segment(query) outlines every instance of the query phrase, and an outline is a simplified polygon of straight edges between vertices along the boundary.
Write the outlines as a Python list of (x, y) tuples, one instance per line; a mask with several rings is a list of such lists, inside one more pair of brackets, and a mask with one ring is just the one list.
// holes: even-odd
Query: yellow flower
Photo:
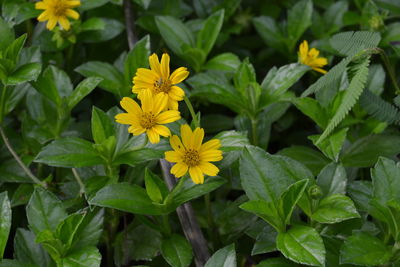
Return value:
[(143, 93), (141, 101), (142, 107), (141, 107), (132, 99), (128, 97), (123, 98), (120, 103), (123, 108), (128, 113), (121, 113), (116, 115), (115, 118), (118, 123), (131, 125), (127, 130), (134, 135), (139, 135), (146, 132), (150, 142), (154, 144), (160, 142), (160, 135), (166, 137), (171, 135), (169, 128), (161, 124), (165, 124), (170, 123), (180, 119), (180, 112), (176, 110), (163, 111), (167, 103), (167, 99), (160, 95), (153, 97), (151, 92)]
[(181, 133), (183, 144), (179, 137), (175, 135), (170, 138), (170, 143), (174, 151), (169, 151), (165, 152), (165, 159), (170, 162), (176, 163), (171, 169), (171, 173), (177, 177), (181, 177), (189, 171), (190, 176), (195, 184), (202, 184), (204, 181), (204, 174), (211, 176), (215, 176), (218, 174), (219, 170), (214, 164), (210, 163), (222, 160), (222, 151), (218, 149), (222, 146), (219, 139), (213, 139), (203, 144), (204, 130), (201, 128), (197, 128), (192, 132), (191, 128), (186, 124), (181, 126)]
[(317, 49), (313, 48), (309, 51), (308, 43), (305, 39), (300, 45), (298, 55), (300, 63), (310, 66), (312, 69), (321, 73), (325, 74), (327, 71), (321, 68), (328, 64), (327, 58), (319, 57), (319, 52)]
[(81, 5), (80, 0), (44, 0), (35, 4), (35, 8), (41, 10), (45, 10), (37, 17), (38, 21), (42, 22), (48, 20), (47, 29), (51, 30), (55, 27), (58, 22), (64, 30), (70, 30), (70, 23), (67, 17), (70, 17), (75, 20), (79, 18), (79, 13), (72, 9), (73, 8)]
[(178, 84), (188, 77), (189, 73), (185, 67), (177, 68), (171, 75), (169, 66), (170, 58), (168, 54), (164, 53), (162, 56), (160, 64), (157, 54), (153, 54), (149, 57), (150, 69), (142, 68), (138, 69), (134, 78), (133, 79), (133, 86), (132, 91), (137, 94), (139, 99), (144, 91), (149, 90), (155, 95), (160, 94), (164, 95), (168, 100), (167, 108), (173, 110), (178, 110), (178, 102), (184, 99), (184, 91), (179, 87), (175, 85)]

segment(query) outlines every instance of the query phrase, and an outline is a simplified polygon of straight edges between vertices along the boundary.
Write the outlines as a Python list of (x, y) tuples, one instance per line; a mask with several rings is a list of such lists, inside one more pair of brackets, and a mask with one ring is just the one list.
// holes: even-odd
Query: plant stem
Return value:
[(74, 168), (71, 169), (74, 176), (80, 188), (80, 191), (79, 192), (81, 197), (84, 193), (85, 195), (85, 187), (76, 169)]
[(395, 87), (395, 92), (398, 96), (400, 93), (400, 89), (396, 79), (396, 76), (394, 68), (393, 68), (387, 55), (384, 51), (383, 49), (380, 49), (378, 50), (384, 63), (394, 87)]
[(131, 0), (123, 0), (123, 4), (125, 21), (126, 30), (128, 42), (129, 49), (132, 50), (137, 40), (135, 33), (135, 29), (134, 16), (132, 10), (132, 4)]
[(164, 227), (165, 233), (168, 237), (169, 236), (172, 234), (171, 225), (170, 227), (169, 219), (168, 215), (162, 215), (163, 229)]
[(32, 180), (35, 183), (45, 188), (48, 186), (43, 182), (38, 179), (22, 161), (12, 147), (2, 127), (0, 125), (0, 134), (5, 144), (9, 151), (20, 166), (25, 172)]
[(192, 117), (193, 122), (196, 128), (199, 127), (200, 127), (200, 122), (199, 122), (195, 112), (193, 106), (190, 101), (188, 97), (185, 94), (184, 99), (184, 100), (187, 106)]
[(165, 199), (164, 202), (164, 204), (168, 204), (173, 198), (176, 194), (182, 187), (184, 183), (184, 182), (187, 178), (187, 176), (185, 176), (183, 177), (178, 179), (178, 181), (172, 189), (171, 191)]
[(252, 132), (252, 142), (254, 146), (257, 146), (258, 144), (258, 137), (257, 128), (258, 120), (255, 118), (251, 117), (250, 120), (251, 120)]

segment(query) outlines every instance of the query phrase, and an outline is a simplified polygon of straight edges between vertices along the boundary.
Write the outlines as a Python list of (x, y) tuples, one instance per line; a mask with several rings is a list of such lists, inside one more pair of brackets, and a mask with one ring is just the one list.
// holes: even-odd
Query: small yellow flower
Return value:
[(300, 63), (310, 66), (312, 69), (321, 73), (325, 74), (327, 71), (321, 68), (328, 64), (328, 62), (326, 58), (322, 57), (317, 57), (319, 56), (319, 52), (317, 49), (313, 48), (309, 51), (308, 43), (305, 39), (300, 45), (298, 55)]
[(155, 95), (160, 94), (164, 95), (168, 100), (167, 108), (173, 110), (178, 110), (178, 101), (183, 100), (185, 92), (180, 87), (176, 86), (188, 77), (189, 73), (185, 67), (177, 68), (171, 75), (169, 66), (170, 58), (168, 54), (164, 53), (162, 56), (160, 64), (157, 54), (153, 54), (149, 57), (150, 69), (142, 68), (138, 69), (134, 78), (133, 79), (133, 86), (132, 91), (137, 94), (139, 99), (144, 91), (149, 90)]
[(42, 22), (48, 20), (47, 29), (51, 30), (55, 27), (58, 22), (64, 30), (70, 30), (70, 23), (67, 17), (69, 17), (75, 20), (79, 18), (79, 13), (72, 9), (81, 5), (80, 0), (44, 0), (35, 4), (35, 8), (41, 10), (45, 10), (37, 17), (38, 21)]
[(211, 176), (215, 176), (218, 174), (219, 170), (214, 164), (210, 163), (222, 160), (222, 151), (219, 149), (221, 145), (220, 140), (214, 139), (202, 144), (204, 136), (204, 129), (200, 128), (196, 128), (193, 132), (189, 126), (186, 124), (181, 126), (181, 135), (183, 143), (181, 141), (179, 137), (175, 135), (170, 138), (170, 143), (174, 151), (169, 151), (165, 152), (165, 159), (170, 162), (176, 163), (171, 169), (171, 173), (177, 177), (181, 177), (189, 171), (190, 176), (195, 184), (202, 184), (204, 181), (204, 174)]
[(150, 142), (154, 144), (160, 142), (160, 135), (166, 137), (171, 135), (169, 128), (163, 125), (169, 123), (179, 120), (181, 117), (179, 111), (175, 110), (164, 111), (167, 104), (167, 98), (163, 97), (162, 95), (152, 96), (151, 92), (147, 92), (142, 95), (141, 103), (143, 107), (141, 107), (132, 99), (128, 97), (123, 98), (120, 103), (123, 108), (128, 113), (121, 113), (116, 115), (115, 118), (118, 123), (131, 125), (127, 130), (134, 135), (139, 135), (146, 132)]

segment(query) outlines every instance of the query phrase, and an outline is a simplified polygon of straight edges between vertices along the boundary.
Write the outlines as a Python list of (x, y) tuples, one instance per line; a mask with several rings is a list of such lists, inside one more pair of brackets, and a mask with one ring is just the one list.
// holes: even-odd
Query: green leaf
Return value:
[(67, 217), (57, 226), (56, 233), (57, 238), (61, 241), (64, 246), (64, 248), (67, 252), (71, 246), (76, 238), (76, 234), (79, 228), (85, 217), (85, 214), (82, 214), (78, 212), (70, 215)]
[(0, 263), (0, 267), (37, 267), (37, 265), (34, 265), (23, 262), (16, 260), (2, 260)]
[(318, 175), (317, 180), (317, 184), (322, 190), (324, 196), (327, 196), (335, 194), (345, 194), (346, 192), (347, 176), (345, 168), (340, 164), (332, 162), (324, 167)]
[(64, 208), (62, 203), (55, 195), (48, 191), (40, 187), (36, 187), (34, 192), (26, 208), (26, 213), (30, 228), (37, 234), (45, 230), (55, 231), (58, 224), (68, 216)]
[[(150, 49), (150, 39), (149, 35), (147, 35), (137, 42), (133, 48), (128, 54), (125, 60), (124, 65), (124, 70), (125, 78), (130, 86), (132, 84), (132, 80), (135, 75), (138, 68), (144, 68), (148, 67), (149, 63)], [(130, 94), (130, 90), (126, 94), (122, 94), (125, 96)]]
[(3, 256), (9, 235), (11, 226), (12, 213), (11, 206), (10, 202), (8, 198), (7, 192), (4, 192), (0, 193), (0, 259), (3, 259)]
[(214, 253), (204, 266), (205, 267), (213, 267), (217, 266), (222, 267), (235, 267), (237, 266), (235, 249), (235, 246), (236, 245), (232, 244), (220, 249)]
[(354, 68), (355, 73), (346, 90), (341, 101), (341, 102), (334, 115), (329, 122), (326, 128), (319, 138), (316, 142), (317, 144), (324, 140), (338, 125), (346, 116), (355, 104), (362, 93), (365, 87), (368, 76), (369, 56), (360, 63)]
[(278, 204), (279, 212), (281, 216), (282, 220), (286, 225), (290, 223), (291, 216), (296, 205), (302, 196), (307, 186), (309, 181), (308, 179), (304, 179), (290, 185), (282, 194), (279, 200)]
[(291, 43), (291, 51), (299, 39), (309, 26), (311, 25), (312, 21), (313, 4), (311, 0), (303, 0), (298, 2), (288, 11), (288, 15), (287, 28), (288, 38)]
[(88, 141), (78, 138), (72, 137), (68, 137), (55, 140), (48, 145), (43, 148), (41, 152), (37, 155), (34, 161), (47, 164), (51, 166), (62, 167), (76, 167), (93, 166), (98, 165), (103, 163), (103, 159), (99, 156), (97, 151), (94, 148), (92, 143)]
[(187, 240), (180, 235), (174, 234), (170, 237), (162, 240), (161, 247), (161, 253), (164, 258), (171, 266), (176, 267), (185, 267), (189, 266), (192, 260), (192, 249), (190, 245)]
[(31, 264), (37, 266), (51, 267), (51, 261), (47, 252), (43, 249), (41, 245), (35, 242), (35, 236), (33, 232), (20, 228), (18, 228), (15, 235), (14, 244), (14, 255), (16, 259), (27, 264)]
[(282, 257), (283, 258), (269, 258), (265, 260), (264, 260), (257, 265), (257, 267), (294, 267), (301, 266), (297, 264)]
[(282, 149), (277, 153), (280, 155), (285, 156), (291, 158), (300, 162), (312, 171), (313, 175), (317, 175), (321, 170), (324, 166), (330, 162), (328, 158), (326, 158), (323, 154), (316, 150), (309, 147), (303, 146), (293, 146)]
[(281, 251), (284, 256), (293, 261), (298, 263), (310, 265), (315, 266), (325, 266), (325, 248), (322, 239), (314, 228), (298, 225), (296, 225), (286, 232), (282, 232), (278, 234), (277, 241), (277, 247), (279, 251)]
[(113, 123), (110, 118), (106, 113), (94, 106), (93, 105), (92, 112), (92, 117), (91, 121), (92, 135), (94, 140), (96, 144), (101, 144), (110, 137), (115, 135), (115, 131)]
[(214, 45), (215, 42), (218, 36), (222, 26), (224, 19), (224, 9), (223, 9), (216, 12), (210, 16), (206, 19), (202, 28), (198, 33), (197, 36), (196, 40), (197, 48), (198, 48), (202, 49), (205, 54), (208, 55)]
[(159, 203), (161, 203), (163, 199), (163, 196), (156, 180), (157, 178), (159, 181), (159, 178), (152, 173), (151, 172), (148, 168), (146, 168), (145, 173), (145, 186), (147, 194), (152, 201)]
[(279, 27), (274, 19), (270, 17), (265, 16), (262, 16), (254, 18), (252, 20), (256, 30), (265, 43), (277, 49), (281, 52), (285, 52), (285, 50), (282, 46), (283, 38), (284, 38), (282, 33)]
[(250, 200), (240, 205), (240, 208), (244, 210), (255, 214), (259, 217), (266, 221), (268, 223), (273, 227), (274, 227), (277, 232), (284, 232), (285, 230), (285, 223), (278, 210), (275, 203), (262, 200)]
[(320, 223), (325, 223), (329, 224), (336, 223), (346, 220), (354, 218), (359, 218), (360, 216), (357, 211), (352, 200), (348, 197), (344, 195), (340, 194), (332, 194), (322, 199), (314, 213), (312, 214), (311, 218), (316, 221)]
[(276, 202), (284, 191), (292, 184), (300, 180), (307, 179), (313, 179), (312, 173), (300, 163), (287, 157), (271, 155), (256, 147), (247, 146), (243, 152), (240, 161), (240, 177), (242, 186), (250, 200), (264, 199), (268, 202)]
[(102, 30), (105, 28), (105, 24), (103, 20), (101, 18), (93, 17), (88, 19), (81, 24), (81, 29), (82, 33), (84, 31), (98, 30)]
[(176, 208), (182, 204), (206, 194), (211, 192), (218, 188), (225, 183), (226, 183), (226, 179), (216, 176), (218, 177), (211, 177), (207, 178), (203, 184), (195, 184), (189, 179), (185, 180), (183, 185), (181, 189), (173, 196), (173, 204)]
[(400, 165), (395, 163), (394, 161), (386, 158), (379, 158), (379, 159), (375, 166), (371, 171), (371, 175), (373, 186), (373, 192), (374, 198), (382, 204), (386, 204), (389, 200), (397, 200), (400, 204)]
[(268, 225), (263, 228), (261, 232), (257, 235), (255, 244), (254, 245), (251, 254), (252, 256), (255, 255), (276, 251), (276, 242), (277, 232), (270, 226)]
[(147, 196), (146, 190), (136, 185), (132, 185), (125, 183), (121, 183), (117, 184), (112, 184), (105, 187), (98, 191), (94, 197), (90, 201), (91, 204), (97, 206), (113, 208), (124, 211), (136, 214), (155, 215), (161, 215), (166, 213), (162, 207), (154, 205), (151, 199)]
[(168, 46), (172, 51), (178, 55), (182, 56), (184, 53), (183, 46), (186, 45), (190, 47), (195, 47), (195, 42), (194, 37), (190, 30), (179, 20), (173, 17), (169, 16), (156, 16), (155, 19), (156, 24), (162, 37)]
[(4, 50), (13, 42), (14, 38), (14, 32), (12, 27), (10, 27), (8, 23), (2, 18), (0, 18), (0, 37), (1, 35), (0, 42), (0, 51), (2, 51)]
[(308, 97), (300, 97), (302, 98), (297, 98), (293, 100), (294, 105), (304, 114), (313, 120), (320, 128), (324, 129), (326, 126), (329, 120), (328, 114), (318, 101), (312, 98)]
[(293, 64), (284, 65), (278, 69), (275, 67), (272, 68), (265, 77), (261, 85), (263, 92), (264, 98), (272, 97), (276, 97), (282, 95), (302, 77), (310, 68), (309, 66), (303, 64), (297, 63), (291, 63)]
[(27, 34), (25, 33), (13, 41), (5, 50), (3, 56), (2, 54), (2, 58), (10, 60), (16, 65), (18, 61), (19, 57), (19, 56), (24, 45), (27, 37)]
[(42, 64), (38, 63), (27, 63), (17, 68), (7, 79), (7, 84), (10, 85), (15, 85), (26, 82), (34, 80), (38, 77), (41, 71)]
[(343, 151), (341, 158), (341, 160), (344, 166), (361, 167), (369, 167), (375, 164), (379, 157), (391, 157), (398, 154), (400, 151), (400, 137), (395, 135), (379, 134), (381, 135), (371, 135), (361, 138), (357, 140)]
[(308, 137), (324, 154), (326, 156), (337, 163), (339, 156), (339, 154), (346, 139), (348, 128), (344, 128), (335, 131), (331, 135), (321, 142), (317, 144), (317, 141), (320, 137), (320, 135), (313, 135)]
[(81, 65), (74, 70), (86, 77), (98, 77), (103, 79), (98, 86), (103, 89), (112, 93), (118, 96), (121, 96), (120, 93), (123, 89), (125, 83), (123, 74), (114, 66), (108, 63), (97, 61), (90, 61)]
[(369, 203), (372, 198), (372, 193), (373, 189), (372, 188), (372, 183), (369, 181), (364, 181), (354, 181), (348, 184), (347, 189), (349, 195), (354, 202), (357, 208), (362, 211), (367, 212), (369, 211)]
[(87, 247), (68, 255), (60, 260), (60, 262), (61, 266), (66, 267), (100, 267), (101, 259), (101, 255), (97, 248), (95, 247)]
[(246, 58), (241, 64), (238, 69), (233, 78), (234, 84), (235, 87), (237, 91), (239, 91), (242, 96), (242, 97), (246, 97), (246, 93), (249, 85), (251, 83), (255, 83), (256, 81), (256, 75), (255, 70), (252, 64), (250, 63), (248, 58)]
[(96, 77), (89, 77), (78, 84), (77, 86), (70, 96), (68, 96), (67, 101), (68, 108), (71, 110), (74, 107), (86, 96), (92, 92), (103, 79), (104, 78)]
[(240, 59), (235, 54), (231, 53), (227, 52), (229, 53), (223, 53), (216, 56), (211, 59), (205, 64), (204, 69), (213, 70), (223, 71), (232, 72), (236, 72), (240, 64)]
[(353, 55), (365, 49), (369, 49), (377, 47), (381, 39), (380, 34), (377, 32), (358, 31), (354, 32), (352, 30), (348, 32), (343, 32), (336, 34), (330, 38), (329, 42), (333, 48), (341, 54), (346, 56)]
[(20, 184), (13, 194), (11, 200), (10, 200), (12, 209), (13, 208), (22, 205), (26, 205), (28, 202), (34, 189), (32, 184)]
[(392, 255), (390, 247), (385, 246), (385, 244), (379, 239), (369, 234), (361, 232), (356, 232), (345, 241), (341, 249), (340, 254), (340, 263), (342, 264), (346, 263), (367, 266), (374, 266), (386, 264), (390, 259)]
[[(124, 25), (119, 21), (115, 19), (104, 18), (100, 18), (103, 22), (104, 26), (102, 29), (98, 30), (87, 31), (82, 33), (78, 36), (79, 40), (86, 43), (96, 43), (106, 41), (112, 39), (121, 33), (124, 29)], [(95, 1), (98, 2), (98, 0)]]

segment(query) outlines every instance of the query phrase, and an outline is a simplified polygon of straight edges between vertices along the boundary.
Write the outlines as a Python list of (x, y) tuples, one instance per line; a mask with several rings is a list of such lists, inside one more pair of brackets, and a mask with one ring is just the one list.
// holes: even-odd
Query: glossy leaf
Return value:
[(395, 162), (386, 158), (380, 158), (375, 166), (371, 171), (371, 176), (373, 184), (373, 190), (374, 198), (380, 202), (380, 203), (385, 204), (391, 200), (395, 200), (400, 202), (400, 165), (395, 163)]
[(232, 244), (220, 249), (214, 253), (204, 266), (205, 267), (212, 267), (216, 266), (223, 267), (235, 267), (237, 266), (235, 249), (235, 246), (236, 245)]
[(225, 15), (224, 9), (223, 9), (216, 12), (210, 16), (206, 19), (202, 28), (199, 32), (197, 36), (197, 47), (202, 49), (206, 55), (210, 52), (217, 38), (222, 26), (224, 19), (224, 13)]
[(282, 194), (279, 200), (279, 210), (282, 217), (282, 219), (285, 224), (289, 224), (291, 216), (296, 205), (302, 196), (307, 186), (309, 181), (308, 179), (304, 179), (297, 182), (289, 186)]
[(24, 263), (38, 266), (51, 267), (51, 261), (47, 252), (43, 249), (41, 245), (35, 242), (35, 236), (33, 232), (21, 228), (17, 228), (16, 235), (14, 241), (14, 252), (15, 258)]
[(313, 214), (311, 218), (316, 221), (322, 223), (335, 223), (354, 218), (359, 218), (360, 216), (357, 211), (352, 200), (348, 197), (344, 195), (338, 194), (332, 194), (322, 199), (319, 204), (316, 210)]
[[(150, 49), (150, 37), (148, 34), (136, 43), (134, 47), (128, 54), (124, 63), (124, 71), (125, 77), (129, 83), (127, 84), (132, 84), (132, 80), (135, 75), (138, 68), (147, 68), (149, 63)], [(126, 93), (130, 94), (130, 90)]]
[(263, 228), (261, 232), (257, 235), (255, 244), (254, 245), (252, 250), (251, 255), (256, 255), (275, 251), (276, 249), (276, 242), (277, 232), (270, 226), (268, 225)]
[(290, 229), (286, 232), (282, 232), (278, 234), (277, 241), (277, 247), (279, 251), (281, 251), (284, 256), (295, 262), (315, 266), (325, 266), (325, 248), (322, 240), (317, 231), (313, 228), (307, 226), (295, 225)]
[(67, 104), (69, 109), (71, 109), (77, 105), (82, 99), (93, 91), (96, 87), (103, 79), (99, 77), (89, 77), (78, 84), (74, 91), (72, 93), (67, 99)]
[(7, 192), (3, 192), (1, 193), (0, 194), (0, 259), (3, 259), (3, 256), (9, 235), (11, 226), (12, 213), (10, 201), (9, 201)]
[(341, 249), (340, 254), (340, 263), (347, 263), (359, 265), (370, 266), (374, 266), (386, 264), (390, 259), (391, 255), (392, 257), (391, 249), (384, 244), (381, 240), (369, 234), (361, 232), (357, 232), (348, 238), (344, 243)]
[(310, 0), (303, 0), (296, 3), (288, 12), (288, 17), (287, 26), (288, 38), (292, 41), (292, 45), (296, 43), (308, 27), (311, 25), (312, 21), (311, 21), (313, 9), (313, 2)]
[(92, 113), (91, 123), (92, 133), (93, 138), (96, 144), (101, 144), (107, 139), (111, 136), (115, 135), (115, 131), (113, 123), (108, 115), (97, 107), (93, 106)]
[(240, 60), (239, 59), (235, 54), (231, 53), (223, 53), (212, 58), (205, 64), (204, 68), (210, 70), (217, 70), (221, 71), (235, 72), (240, 64)]
[(7, 79), (7, 84), (10, 85), (15, 85), (26, 82), (34, 80), (38, 77), (41, 71), (42, 64), (38, 63), (27, 63), (17, 68)]
[(334, 194), (345, 194), (346, 192), (347, 177), (345, 168), (341, 164), (331, 163), (324, 167), (318, 175), (317, 180), (317, 184), (321, 189), (325, 197)]
[(101, 255), (97, 248), (95, 247), (88, 247), (79, 251), (69, 254), (65, 257), (61, 259), (61, 266), (66, 267), (89, 267), (87, 266), (96, 267), (100, 267), (101, 259)]
[(176, 267), (185, 267), (189, 266), (192, 260), (192, 249), (190, 245), (186, 239), (180, 235), (174, 234), (170, 237), (162, 240), (161, 247), (161, 253), (164, 258), (171, 266)]

